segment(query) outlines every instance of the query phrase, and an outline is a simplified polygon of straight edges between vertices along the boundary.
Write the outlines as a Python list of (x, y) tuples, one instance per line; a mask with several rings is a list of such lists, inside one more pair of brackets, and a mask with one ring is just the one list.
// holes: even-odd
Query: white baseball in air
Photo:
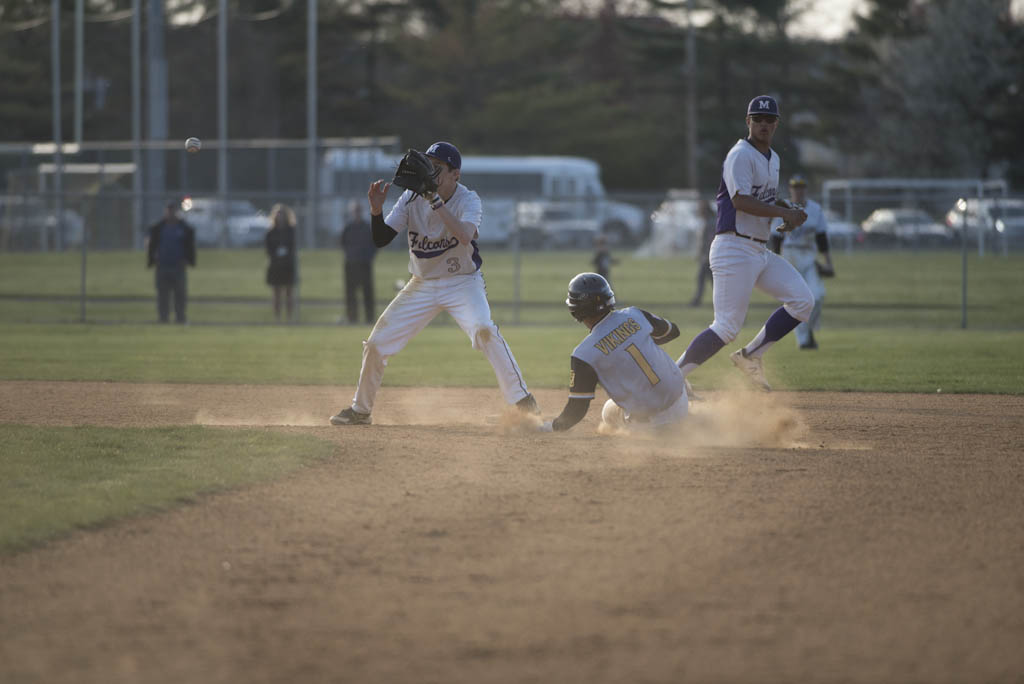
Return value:
[(200, 139), (196, 137), (189, 137), (185, 142), (185, 147), (188, 152), (193, 153), (198, 152), (201, 148), (202, 144)]

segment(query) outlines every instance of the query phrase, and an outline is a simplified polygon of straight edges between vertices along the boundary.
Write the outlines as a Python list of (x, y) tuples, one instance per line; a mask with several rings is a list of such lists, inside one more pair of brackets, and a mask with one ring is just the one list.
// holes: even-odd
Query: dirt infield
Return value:
[[(351, 396), (351, 388), (0, 382), (0, 422), (29, 424), (145, 426), (201, 423), (229, 430), (266, 429), (311, 432), (337, 444), (335, 459), (278, 482), (209, 498), (176, 511), (83, 532), (35, 551), (0, 558), (0, 682), (25, 682), (969, 682), (1024, 682), (1024, 397), (805, 393), (714, 393), (693, 408), (687, 431), (669, 441), (598, 436), (595, 411), (569, 434), (529, 434), (504, 420), (497, 390), (383, 388), (372, 427), (330, 428), (325, 420)], [(566, 394), (552, 391), (537, 394), (547, 416), (560, 410)]]

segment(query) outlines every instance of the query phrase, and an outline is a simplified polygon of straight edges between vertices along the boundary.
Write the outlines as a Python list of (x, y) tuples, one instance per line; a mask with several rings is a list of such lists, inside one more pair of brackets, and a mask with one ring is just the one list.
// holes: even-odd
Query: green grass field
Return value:
[(160, 510), (192, 501), (198, 496), (277, 477), (296, 468), (330, 458), (334, 446), (314, 437), (280, 434), (265, 430), (230, 431), (199, 427), (136, 429), (105, 429), (93, 427), (58, 428), (0, 425), (0, 440), (4, 445), (4, 455), (0, 462), (0, 552), (20, 549), (79, 527), (95, 525), (131, 515)]
[[(154, 325), (152, 276), (139, 253), (115, 252), (88, 255), (86, 324), (79, 324), (80, 254), (0, 254), (0, 380), (48, 380), (137, 382), (355, 385), (362, 346), (369, 326), (333, 326), (341, 310), (341, 262), (336, 252), (314, 251), (302, 254), (302, 325), (273, 325), (263, 279), (263, 254), (257, 250), (202, 251), (198, 267), (190, 276), (190, 327)], [(769, 374), (780, 389), (903, 392), (1024, 393), (1024, 255), (969, 257), (968, 330), (961, 330), (961, 265), (959, 252), (844, 252), (834, 256), (839, 276), (830, 282), (818, 352), (799, 352), (788, 338), (770, 352)], [(277, 433), (271, 430), (190, 427), (160, 429), (49, 428), (0, 424), (4, 455), (0, 462), (0, 551), (18, 550), (73, 529), (188, 501), (199, 494), (275, 477), (332, 454), (332, 446), (314, 437)], [(588, 252), (524, 253), (518, 265), (512, 253), (485, 255), (485, 273), (495, 316), (533, 387), (561, 388), (567, 383), (569, 353), (586, 331), (569, 318), (563, 304), (568, 278), (590, 268)], [(712, 319), (709, 293), (702, 308), (688, 308), (696, 266), (691, 257), (636, 259), (622, 253), (612, 276), (620, 302), (643, 306), (677, 321), (684, 334), (666, 347), (674, 358)], [(389, 362), (385, 383), (390, 386), (494, 386), (493, 371), (449, 318), (442, 316)], [(384, 251), (377, 262), (376, 279), (381, 311), (393, 292), (393, 281), (406, 275), (404, 253)], [(691, 377), (698, 389), (724, 387), (735, 372), (722, 352)], [(749, 340), (776, 304), (756, 294), (740, 341)], [(521, 308), (514, 307), (517, 267)]]
[[(49, 380), (253, 384), (355, 385), (359, 373), (361, 343), (370, 329), (360, 326), (171, 326), (27, 325), (8, 326), (0, 341), (0, 378), (10, 380)], [(803, 390), (918, 392), (1024, 393), (1024, 331), (831, 329), (820, 333), (821, 349), (815, 352), (799, 351), (788, 337), (770, 352), (770, 374), (780, 389)], [(493, 386), (493, 370), (455, 325), (430, 326), (389, 362), (385, 380), (388, 386)], [(571, 326), (513, 326), (502, 329), (531, 386), (557, 388), (567, 384), (570, 352), (583, 336), (584, 327)], [(692, 377), (695, 384), (705, 388), (721, 387), (734, 372), (726, 354), (721, 352)], [(676, 358), (698, 329), (694, 327), (665, 347)], [(746, 327), (741, 340), (755, 335), (755, 325)]]
[[(840, 251), (834, 256), (839, 276), (829, 281), (824, 324), (830, 327), (875, 328), (907, 327), (948, 329), (961, 327), (962, 260), (959, 251)], [(566, 283), (575, 273), (591, 269), (589, 251), (525, 252), (517, 259), (513, 252), (484, 252), (484, 270), (495, 318), (501, 324), (569, 324), (562, 305)], [(39, 254), (5, 253), (0, 254), (0, 323), (67, 322), (80, 320), (81, 256), (76, 253)], [(265, 259), (261, 250), (201, 250), (198, 267), (189, 273), (190, 319), (196, 323), (268, 323), (273, 321), (264, 276)], [(696, 263), (688, 255), (640, 260), (623, 251), (612, 274), (619, 301), (645, 306), (672, 318), (687, 328), (708, 324), (711, 318), (709, 294), (702, 309), (693, 310), (685, 305), (693, 294)], [(152, 271), (146, 270), (141, 252), (91, 252), (86, 262), (86, 321), (143, 323), (155, 320)], [(973, 252), (968, 255), (968, 326), (973, 329), (1024, 330), (1024, 253), (980, 258)], [(331, 250), (310, 250), (301, 253), (301, 321), (307, 323), (334, 324), (342, 311), (341, 254)], [(407, 257), (403, 251), (383, 250), (376, 263), (375, 284), (380, 311), (394, 293), (394, 280), (407, 278)], [(752, 317), (758, 318), (774, 305), (770, 298), (756, 293), (752, 303)]]

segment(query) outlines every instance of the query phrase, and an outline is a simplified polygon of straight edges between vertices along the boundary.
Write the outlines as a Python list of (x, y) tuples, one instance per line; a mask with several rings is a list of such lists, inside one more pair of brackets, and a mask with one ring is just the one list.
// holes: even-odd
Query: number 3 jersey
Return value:
[(598, 323), (572, 353), (569, 398), (574, 399), (593, 399), (597, 382), (601, 384), (612, 400), (624, 409), (631, 418), (640, 419), (656, 414), (673, 405), (684, 391), (684, 378), (674, 360), (657, 344), (657, 340), (668, 335), (672, 325), (666, 321), (635, 306), (612, 311)]
[[(400, 196), (384, 222), (398, 233), (407, 228), (410, 257), (409, 272), (426, 280), (473, 274), (480, 268), (482, 261), (475, 239), (464, 241), (450, 232), (436, 211), (431, 208), (426, 200), (406, 189)], [(460, 221), (473, 223), (479, 229), (482, 217), (482, 204), (478, 194), (458, 183), (455, 191), (444, 207)]]

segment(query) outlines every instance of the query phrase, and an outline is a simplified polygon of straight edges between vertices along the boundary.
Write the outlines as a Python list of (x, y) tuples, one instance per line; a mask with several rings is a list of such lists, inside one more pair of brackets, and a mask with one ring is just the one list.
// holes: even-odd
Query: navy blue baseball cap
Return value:
[(449, 142), (439, 141), (431, 145), (426, 151), (426, 156), (435, 158), (444, 162), (453, 169), (461, 169), (461, 155), (457, 148)]
[(764, 114), (780, 117), (778, 105), (775, 99), (768, 95), (761, 95), (752, 99), (748, 106), (747, 115)]

